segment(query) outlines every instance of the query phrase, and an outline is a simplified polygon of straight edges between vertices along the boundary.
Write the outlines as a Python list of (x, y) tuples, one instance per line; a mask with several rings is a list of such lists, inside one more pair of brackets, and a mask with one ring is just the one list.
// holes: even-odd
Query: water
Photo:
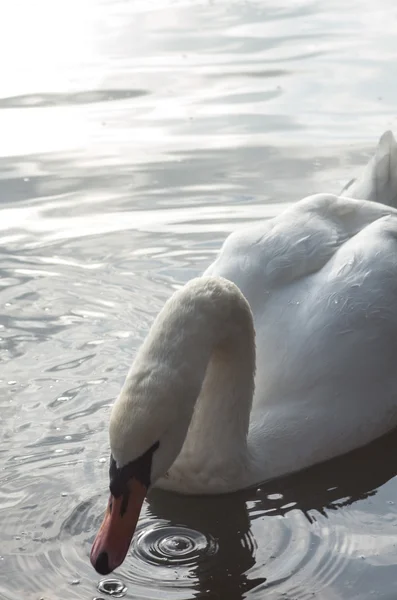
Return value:
[(149, 497), (128, 557), (113, 578), (101, 582), (89, 563), (89, 550), (106, 504), (108, 452), (106, 431), (110, 408), (135, 353), (156, 313), (173, 290), (209, 265), (227, 233), (244, 224), (275, 215), (286, 204), (314, 191), (338, 191), (365, 161), (381, 132), (396, 125), (397, 87), (397, 10), (394, 0), (368, 0), (176, 1), (144, 0), (70, 0), (66, 2), (15, 0), (0, 20), (0, 51), (5, 60), (0, 83), (1, 388), (0, 475), (1, 546), (0, 553), (0, 595), (3, 600), (108, 598), (109, 591), (131, 599), (243, 598), (336, 599), (394, 598), (397, 572), (396, 439), (393, 435), (352, 456), (259, 489), (224, 498), (190, 499), (158, 492)]

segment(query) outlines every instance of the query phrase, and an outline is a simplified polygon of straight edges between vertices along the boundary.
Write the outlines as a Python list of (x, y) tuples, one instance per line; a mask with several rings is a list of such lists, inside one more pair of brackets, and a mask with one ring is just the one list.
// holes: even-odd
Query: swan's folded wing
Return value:
[(317, 194), (292, 205), (275, 218), (233, 233), (226, 240), (216, 260), (205, 274), (224, 276), (237, 284), (248, 300), (254, 313), (264, 309), (264, 304), (273, 292), (284, 288), (323, 269), (342, 245), (372, 223), (390, 214), (397, 214), (396, 210), (385, 205), (326, 194)]
[(373, 222), (342, 244), (323, 268), (314, 274), (273, 290), (271, 297), (255, 315), (257, 350), (256, 388), (252, 417), (254, 444), (261, 445), (265, 437), (275, 474), (286, 473), (346, 452), (363, 445), (397, 427), (397, 385), (396, 368), (397, 346), (397, 215), (391, 214)]

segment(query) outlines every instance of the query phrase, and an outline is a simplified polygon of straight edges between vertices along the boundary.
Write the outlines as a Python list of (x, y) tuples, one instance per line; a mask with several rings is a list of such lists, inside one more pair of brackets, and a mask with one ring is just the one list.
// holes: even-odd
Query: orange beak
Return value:
[(128, 488), (128, 496), (123, 495), (117, 498), (111, 495), (109, 499), (106, 513), (104, 519), (93, 544), (90, 557), (91, 563), (97, 572), (102, 575), (108, 574), (122, 564), (128, 551), (139, 517), (143, 502), (147, 493), (147, 489), (141, 482), (136, 479), (132, 478), (129, 483)]

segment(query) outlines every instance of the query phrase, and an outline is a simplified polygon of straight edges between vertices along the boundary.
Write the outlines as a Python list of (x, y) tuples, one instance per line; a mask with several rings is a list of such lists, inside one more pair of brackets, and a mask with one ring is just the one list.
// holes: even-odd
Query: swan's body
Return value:
[(397, 149), (391, 133), (384, 134), (376, 153), (360, 180), (349, 184), (342, 197), (321, 194), (300, 201), (275, 218), (228, 236), (218, 257), (202, 277), (192, 281), (172, 296), (157, 318), (132, 367), (111, 415), (110, 440), (117, 481), (127, 464), (135, 479), (141, 478), (143, 453), (150, 452), (149, 483), (184, 493), (210, 493), (227, 492), (258, 484), (271, 478), (293, 472), (365, 444), (397, 426), (397, 209)]

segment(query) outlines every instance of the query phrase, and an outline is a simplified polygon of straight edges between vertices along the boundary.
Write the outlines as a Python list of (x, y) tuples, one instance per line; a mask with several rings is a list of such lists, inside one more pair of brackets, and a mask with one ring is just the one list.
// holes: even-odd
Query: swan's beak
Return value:
[(90, 557), (91, 563), (97, 572), (102, 575), (108, 574), (122, 564), (128, 551), (132, 537), (135, 531), (141, 508), (147, 492), (147, 488), (142, 483), (136, 479), (132, 478), (129, 482), (128, 488), (128, 492), (119, 497), (110, 496), (109, 501), (104, 519), (93, 544)]

